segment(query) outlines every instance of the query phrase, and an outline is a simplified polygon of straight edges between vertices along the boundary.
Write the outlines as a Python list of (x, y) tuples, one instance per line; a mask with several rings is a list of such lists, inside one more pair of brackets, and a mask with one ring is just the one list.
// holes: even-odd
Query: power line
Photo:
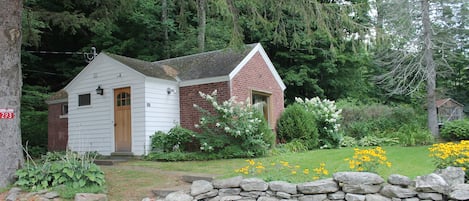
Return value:
[(86, 61), (87, 62), (89, 63), (90, 62), (97, 56), (96, 49), (95, 47), (91, 47), (91, 51), (89, 52), (80, 52), (62, 51), (27, 51), (27, 52), (39, 54), (53, 54), (60, 55), (58, 54), (65, 55), (83, 55)]

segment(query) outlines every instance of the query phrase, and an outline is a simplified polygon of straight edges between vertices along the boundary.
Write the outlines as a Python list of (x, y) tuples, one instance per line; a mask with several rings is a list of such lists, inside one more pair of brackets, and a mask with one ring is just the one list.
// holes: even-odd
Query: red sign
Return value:
[(14, 110), (12, 109), (1, 109), (0, 107), (0, 119), (13, 119), (14, 117)]

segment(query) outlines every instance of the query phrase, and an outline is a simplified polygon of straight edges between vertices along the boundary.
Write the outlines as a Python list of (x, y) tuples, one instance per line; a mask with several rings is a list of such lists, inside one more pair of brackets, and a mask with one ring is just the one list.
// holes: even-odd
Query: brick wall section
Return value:
[(67, 146), (68, 140), (68, 118), (60, 118), (63, 103), (57, 103), (55, 104), (50, 104), (48, 107), (48, 150), (51, 151), (65, 151)]
[(198, 124), (200, 117), (200, 112), (192, 106), (196, 104), (206, 109), (211, 109), (212, 107), (207, 101), (200, 97), (199, 92), (200, 91), (206, 94), (211, 94), (216, 88), (218, 101), (220, 103), (224, 101), (230, 99), (231, 95), (228, 82), (215, 82), (217, 83), (212, 83), (192, 86), (180, 87), (180, 109), (181, 113), (180, 118), (180, 123), (182, 127), (197, 131), (193, 125)]
[(261, 55), (257, 52), (252, 58), (241, 70), (232, 80), (232, 95), (236, 96), (236, 100), (240, 101), (244, 101), (248, 98), (251, 99), (251, 94), (252, 90), (263, 92), (271, 93), (270, 100), (271, 104), (270, 105), (272, 113), (270, 116), (270, 125), (275, 129), (277, 120), (280, 116), (284, 108), (284, 95), (282, 90), (280, 86), (275, 79)]

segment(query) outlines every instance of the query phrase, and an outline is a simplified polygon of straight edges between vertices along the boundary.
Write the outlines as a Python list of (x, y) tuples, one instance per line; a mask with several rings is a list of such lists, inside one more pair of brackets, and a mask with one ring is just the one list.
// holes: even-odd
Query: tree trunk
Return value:
[(428, 122), (428, 126), (432, 134), (435, 138), (439, 138), (439, 132), (437, 118), (436, 97), (435, 93), (436, 83), (436, 67), (435, 63), (433, 59), (432, 45), (432, 34), (431, 23), (429, 13), (429, 4), (428, 0), (422, 0), (422, 22), (423, 26), (424, 46), (425, 47), (424, 52), (424, 63), (426, 67), (427, 77), (427, 84), (426, 88), (427, 92), (427, 102)]
[(0, 0), (0, 89), (0, 110), (8, 109), (13, 111), (14, 118), (4, 118), (9, 115), (4, 115), (0, 120), (0, 188), (3, 188), (10, 184), (14, 181), (14, 177), (16, 170), (22, 166), (23, 162), (23, 154), (21, 144), (20, 117), (20, 104), (22, 80), (20, 63), (21, 43), (21, 24), (22, 0)]
[(163, 24), (164, 40), (163, 45), (164, 43), (164, 48), (165, 52), (164, 54), (166, 59), (170, 57), (169, 50), (169, 40), (168, 22), (168, 4), (167, 0), (162, 0), (162, 20)]
[(232, 18), (233, 28), (231, 40), (230, 42), (232, 46), (244, 45), (243, 44), (243, 36), (242, 31), (239, 25), (239, 13), (232, 0), (226, 0), (227, 5), (230, 11)]
[(206, 9), (205, 11), (206, 1), (204, 0), (197, 0), (197, 5), (198, 25), (198, 44), (199, 52), (204, 52), (205, 50), (205, 42), (206, 22)]

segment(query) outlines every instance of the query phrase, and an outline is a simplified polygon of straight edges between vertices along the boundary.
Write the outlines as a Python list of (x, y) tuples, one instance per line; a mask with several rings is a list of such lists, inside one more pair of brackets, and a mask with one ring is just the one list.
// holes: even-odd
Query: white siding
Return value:
[[(141, 151), (145, 154), (149, 153), (150, 149), (150, 137), (157, 131), (162, 131), (166, 132), (168, 131), (177, 124), (179, 124), (180, 119), (179, 100), (179, 93), (178, 86), (176, 82), (170, 82), (152, 78), (147, 78), (145, 86), (145, 133), (144, 138), (138, 140), (139, 144), (144, 142), (144, 146), (138, 147), (136, 151), (140, 153)], [(175, 92), (167, 93), (168, 88), (176, 90)]]
[[(69, 107), (69, 126), (68, 130), (69, 134), (69, 140), (68, 145), (71, 150), (80, 152), (93, 151), (98, 151), (100, 154), (107, 155), (115, 151), (114, 140), (114, 125), (113, 90), (117, 88), (127, 87), (131, 87), (132, 117), (132, 151), (137, 155), (144, 154), (140, 151), (143, 146), (139, 141), (144, 134), (144, 107), (145, 103), (144, 98), (144, 86), (145, 76), (119, 63), (105, 55), (101, 54), (91, 63), (65, 88), (68, 93)], [(91, 93), (91, 106), (78, 106), (78, 94)], [(95, 89), (100, 85), (104, 90), (104, 95), (100, 95), (96, 94)]]

